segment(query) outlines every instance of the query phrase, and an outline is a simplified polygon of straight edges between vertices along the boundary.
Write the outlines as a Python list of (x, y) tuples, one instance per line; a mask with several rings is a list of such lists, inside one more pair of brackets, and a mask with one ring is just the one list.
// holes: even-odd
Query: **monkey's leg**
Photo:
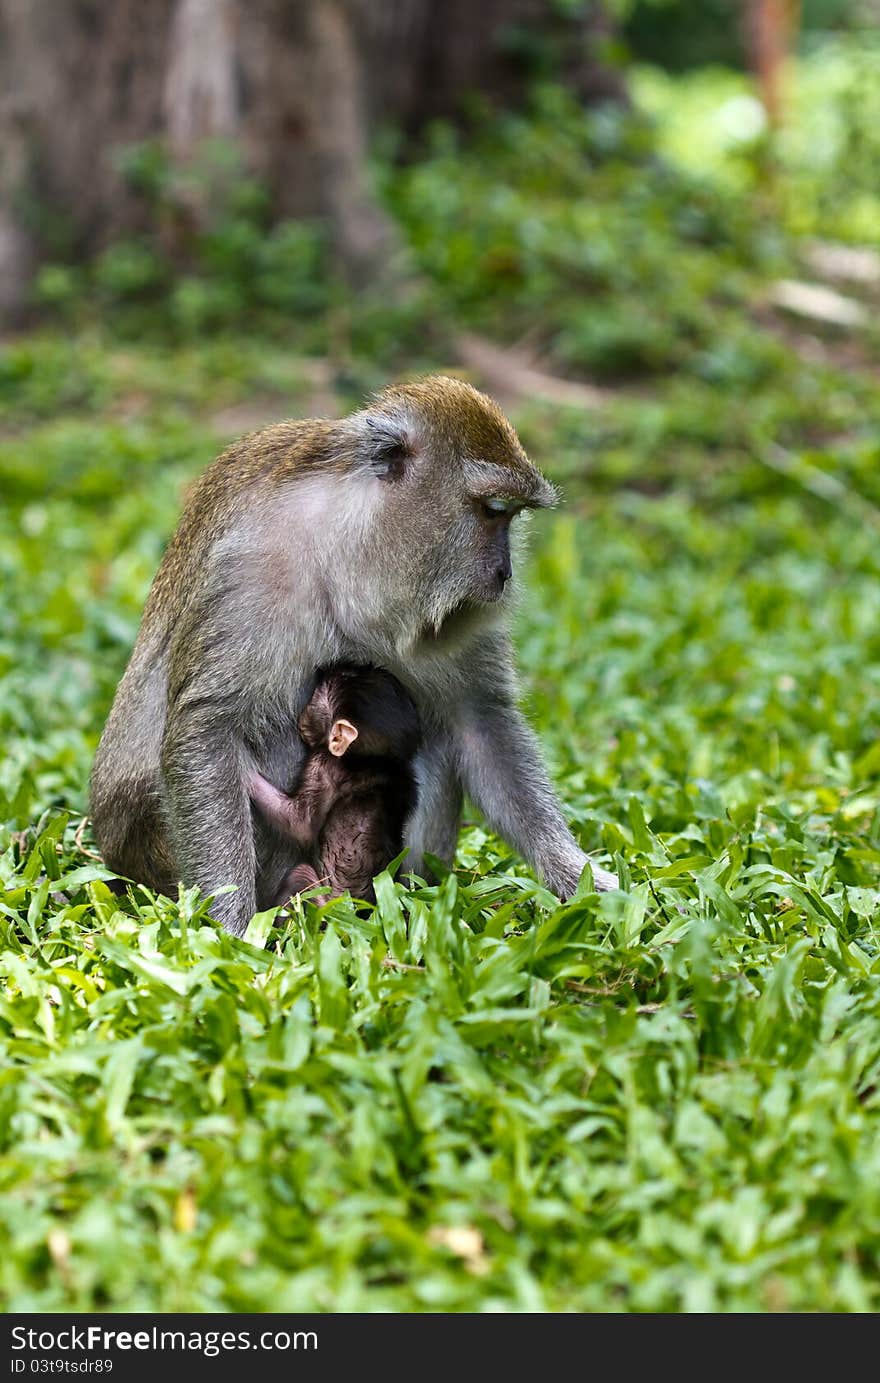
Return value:
[[(322, 882), (311, 865), (303, 863), (294, 867), (286, 876), (279, 890), (275, 900), (275, 905), (283, 905), (292, 897), (309, 889), (319, 886)], [(328, 894), (316, 894), (313, 899), (316, 905), (323, 906), (330, 900)]]
[(94, 759), (90, 784), (90, 809), (95, 837), (107, 866), (123, 876), (176, 897), (179, 872), (172, 850), (163, 802), (159, 760), (167, 690), (162, 667), (147, 669), (133, 657), (119, 687)]
[(225, 720), (217, 724), (201, 702), (177, 707), (168, 717), (162, 748), (162, 776), (174, 850), (184, 883), (197, 885), (207, 895), (228, 884), (236, 885), (236, 891), (217, 898), (212, 908), (213, 915), (232, 935), (243, 935), (256, 909), (255, 887), (256, 857), (250, 801), (245, 782), (244, 755)]
[(424, 743), (417, 756), (414, 767), (417, 786), (416, 806), (404, 830), (404, 842), (409, 852), (401, 868), (404, 875), (426, 876), (424, 856), (428, 853), (451, 865), (454, 860), (462, 811), (462, 789), (456, 768), (452, 743), (441, 737), (433, 737)]
[[(459, 764), (465, 791), (483, 813), (491, 827), (534, 867), (549, 887), (563, 899), (572, 895), (588, 859), (571, 834), (553, 790), (534, 735), (513, 703), (493, 701), (485, 706), (470, 706), (463, 716), (458, 733)], [(593, 878), (597, 888), (606, 891), (618, 888), (617, 876), (593, 866)]]
[(178, 869), (169, 844), (167, 825), (161, 808), (158, 787), (142, 779), (122, 779), (109, 790), (102, 783), (100, 792), (93, 790), (90, 804), (95, 837), (107, 868), (127, 878), (173, 897), (177, 896)]

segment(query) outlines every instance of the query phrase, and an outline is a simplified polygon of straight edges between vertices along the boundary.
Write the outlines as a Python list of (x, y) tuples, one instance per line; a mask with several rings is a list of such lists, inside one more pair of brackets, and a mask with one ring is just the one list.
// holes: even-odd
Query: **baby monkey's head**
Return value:
[(400, 683), (390, 673), (378, 668), (341, 665), (330, 669), (319, 670), (315, 691), (300, 715), (299, 730), (303, 740), (311, 748), (326, 747), (334, 756), (379, 757), (408, 761), (418, 749), (421, 732), (416, 707)]

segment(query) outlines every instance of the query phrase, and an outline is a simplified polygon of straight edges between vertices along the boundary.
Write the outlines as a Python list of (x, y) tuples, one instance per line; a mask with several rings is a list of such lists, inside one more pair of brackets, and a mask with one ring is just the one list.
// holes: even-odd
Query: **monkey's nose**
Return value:
[(512, 575), (512, 568), (509, 556), (505, 556), (496, 568), (496, 580), (499, 587), (502, 590)]

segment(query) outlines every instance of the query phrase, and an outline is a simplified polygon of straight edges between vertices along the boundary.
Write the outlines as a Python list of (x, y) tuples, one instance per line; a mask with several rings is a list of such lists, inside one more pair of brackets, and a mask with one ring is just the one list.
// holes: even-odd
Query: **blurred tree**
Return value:
[[(275, 217), (318, 215), (328, 218), (341, 265), (355, 285), (384, 270), (393, 259), (395, 230), (372, 197), (364, 165), (367, 144), (378, 122), (393, 121), (410, 140), (430, 118), (460, 116), (471, 94), (501, 105), (516, 105), (536, 77), (554, 75), (587, 100), (623, 98), (622, 77), (607, 58), (611, 24), (600, 0), (299, 0), (60, 0), (0, 0), (0, 312), (10, 318), (26, 301), (28, 277), (44, 255), (84, 257), (144, 223), (144, 197), (120, 172), (120, 151), (145, 140), (163, 140), (176, 164), (185, 166), (209, 140), (231, 141), (251, 171), (267, 184)], [(194, 186), (191, 214), (198, 221), (198, 193)]]
[(771, 125), (775, 127), (780, 123), (783, 102), (782, 89), (785, 63), (790, 54), (800, 17), (799, 0), (745, 0), (745, 23), (750, 65), (757, 79), (762, 101)]
[[(623, 34), (635, 59), (654, 63), (674, 71), (716, 63), (743, 68), (753, 66), (753, 34), (742, 21), (744, 0), (633, 0), (623, 6)], [(880, 14), (880, 0), (800, 0), (800, 29), (806, 33), (875, 27)]]

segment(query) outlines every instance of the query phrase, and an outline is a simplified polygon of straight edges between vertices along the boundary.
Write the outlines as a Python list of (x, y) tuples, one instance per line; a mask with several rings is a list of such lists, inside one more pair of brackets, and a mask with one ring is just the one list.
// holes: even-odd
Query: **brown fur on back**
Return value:
[(373, 898), (372, 880), (402, 851), (404, 822), (415, 804), (415, 781), (409, 765), (378, 758), (362, 759), (336, 758), (325, 749), (316, 749), (309, 756), (292, 797), (303, 804), (319, 799), (330, 788), (333, 800), (315, 844), (311, 862), (319, 878), (328, 883), (331, 895), (337, 897), (348, 891), (355, 897), (368, 900)]
[(349, 891), (355, 898), (373, 900), (373, 878), (383, 870), (402, 849), (402, 814), (397, 808), (397, 803), (388, 801), (388, 793), (395, 791), (395, 784), (390, 781), (376, 784), (370, 789), (359, 793), (354, 783), (352, 795), (342, 798), (332, 810), (321, 834), (318, 851), (320, 863), (319, 874), (329, 881), (331, 894), (337, 896)]

